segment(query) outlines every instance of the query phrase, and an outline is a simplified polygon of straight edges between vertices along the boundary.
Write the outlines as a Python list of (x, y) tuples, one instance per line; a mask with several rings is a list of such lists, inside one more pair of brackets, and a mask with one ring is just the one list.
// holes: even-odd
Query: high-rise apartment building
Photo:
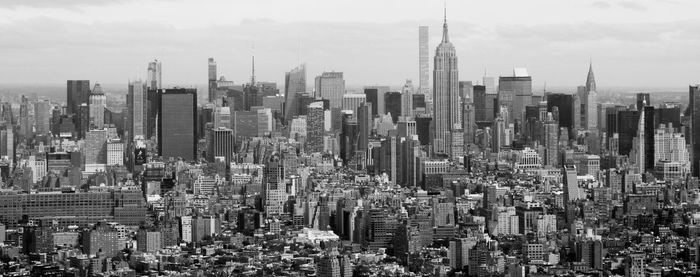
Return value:
[(430, 68), (429, 61), (429, 26), (419, 26), (419, 91), (424, 94), (428, 92), (430, 88), (430, 77), (429, 72)]
[(197, 158), (197, 94), (196, 89), (175, 88), (162, 90), (159, 95), (159, 105), (161, 108), (158, 117), (158, 146), (159, 155), (164, 158), (181, 158), (185, 160), (193, 160)]
[(157, 59), (149, 63), (148, 66), (147, 86), (149, 90), (154, 90), (161, 89), (162, 87), (162, 81), (161, 76), (162, 78), (161, 62)]
[(217, 64), (215, 60), (213, 58), (209, 58), (208, 61), (208, 101), (213, 102), (217, 99), (215, 99), (217, 87)]

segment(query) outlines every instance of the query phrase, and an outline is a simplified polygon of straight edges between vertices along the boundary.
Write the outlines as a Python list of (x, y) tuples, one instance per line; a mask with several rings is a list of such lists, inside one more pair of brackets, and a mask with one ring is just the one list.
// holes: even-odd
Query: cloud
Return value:
[(603, 9), (607, 9), (611, 7), (610, 3), (603, 1), (594, 1), (592, 4), (593, 7)]
[(643, 5), (635, 1), (631, 1), (626, 0), (622, 1), (619, 1), (618, 5), (623, 8), (631, 10), (639, 11), (643, 11), (647, 10), (646, 6)]

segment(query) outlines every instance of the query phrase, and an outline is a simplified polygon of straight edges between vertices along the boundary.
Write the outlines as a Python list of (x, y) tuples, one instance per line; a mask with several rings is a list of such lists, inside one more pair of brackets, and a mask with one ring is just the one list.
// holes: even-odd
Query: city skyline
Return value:
[[(258, 79), (283, 83), (284, 73), (298, 64), (306, 63), (309, 76), (315, 76), (325, 71), (344, 72), (349, 86), (382, 84), (400, 86), (408, 77), (418, 84), (417, 55), (418, 25), (430, 26), (429, 50), (440, 42), (442, 3), (425, 1), (384, 1), (366, 9), (367, 3), (316, 4), (322, 12), (309, 17), (306, 11), (288, 14), (280, 13), (288, 4), (273, 5), (213, 2), (205, 6), (185, 0), (167, 4), (157, 1), (135, 2), (126, 0), (114, 2), (61, 1), (60, 5), (9, 1), (0, 11), (0, 29), (6, 38), (0, 56), (5, 64), (0, 71), (0, 84), (27, 83), (58, 84), (67, 79), (88, 79), (106, 83), (120, 83), (129, 78), (146, 78), (143, 61), (158, 58), (163, 64), (163, 84), (201, 84), (206, 77), (204, 61), (211, 56), (217, 60), (221, 74), (239, 84), (246, 82), (250, 74), (249, 57), (255, 53)], [(533, 87), (552, 86), (574, 86), (580, 83), (588, 63), (592, 58), (603, 91), (608, 87), (640, 86), (659, 87), (680, 87), (699, 82), (693, 71), (700, 63), (693, 48), (698, 39), (694, 35), (700, 28), (700, 21), (688, 19), (694, 3), (687, 1), (575, 1), (569, 6), (554, 1), (481, 3), (447, 2), (447, 10), (452, 32), (451, 37), (463, 62), (459, 65), (463, 81), (479, 80), (484, 73), (490, 76), (508, 75), (513, 67), (527, 67), (533, 78)], [(215, 16), (223, 11), (234, 9), (251, 11), (237, 18)], [(531, 13), (515, 14), (516, 8), (529, 8)], [(189, 13), (194, 20), (179, 20)], [(499, 9), (505, 3), (513, 9)]]

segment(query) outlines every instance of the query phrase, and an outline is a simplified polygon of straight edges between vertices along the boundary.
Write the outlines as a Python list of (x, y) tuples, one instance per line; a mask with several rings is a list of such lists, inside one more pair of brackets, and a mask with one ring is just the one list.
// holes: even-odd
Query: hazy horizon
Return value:
[[(255, 2), (130, 0), (102, 1), (73, 0), (45, 1), (0, 0), (0, 84), (60, 84), (69, 79), (87, 79), (105, 84), (119, 84), (130, 79), (145, 79), (147, 63), (157, 57), (163, 64), (163, 82), (169, 84), (201, 84), (207, 79), (207, 58), (214, 57), (218, 63), (218, 73), (239, 84), (249, 80), (251, 73), (251, 56), (255, 54), (257, 79), (276, 82), (282, 88), (284, 73), (300, 63), (306, 63), (309, 83), (323, 71), (342, 71), (349, 86), (381, 84), (397, 85), (409, 78), (418, 83), (418, 25), (430, 26), (430, 60), (442, 33), (443, 2), (426, 0), (344, 1), (329, 3), (322, 1), (291, 2), (276, 0)], [(538, 91), (546, 82), (548, 87), (573, 87), (583, 84), (591, 59), (600, 89), (619, 87), (681, 88), (700, 82), (700, 51), (695, 50), (700, 40), (700, 21), (694, 14), (700, 2), (687, 0), (638, 0), (512, 1), (498, 0), (481, 2), (447, 1), (447, 15), (450, 37), (457, 50), (461, 81), (478, 80), (485, 74), (489, 76), (508, 76), (514, 67), (527, 67), (533, 78), (533, 90)]]

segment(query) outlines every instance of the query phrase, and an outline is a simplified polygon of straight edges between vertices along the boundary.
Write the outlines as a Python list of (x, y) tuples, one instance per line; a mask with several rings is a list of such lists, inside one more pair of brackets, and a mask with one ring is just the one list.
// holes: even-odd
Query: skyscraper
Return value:
[(342, 98), (345, 92), (345, 83), (342, 72), (324, 72), (315, 78), (315, 96), (318, 98), (328, 99), (330, 103), (330, 108), (342, 108)]
[(401, 116), (408, 117), (413, 117), (413, 92), (414, 90), (413, 85), (411, 79), (407, 80), (406, 81), (402, 90), (401, 112)]
[(386, 113), (391, 115), (393, 123), (395, 124), (398, 122), (398, 118), (402, 113), (402, 96), (400, 92), (387, 92), (384, 96), (385, 109)]
[(162, 81), (161, 77), (162, 75), (161, 66), (161, 62), (156, 59), (148, 64), (148, 74), (147, 85), (149, 90), (154, 90), (161, 89), (162, 87)]
[(302, 64), (297, 67), (293, 69), (285, 74), (285, 97), (284, 116), (285, 120), (289, 122), (293, 117), (298, 115), (299, 105), (297, 95), (306, 92), (306, 75), (305, 64)]
[(215, 100), (217, 85), (217, 65), (216, 61), (212, 58), (208, 58), (208, 101), (213, 103), (216, 99)]
[(460, 107), (459, 103), (458, 70), (458, 61), (454, 45), (449, 41), (448, 28), (445, 15), (443, 26), (443, 34), (441, 42), (436, 49), (434, 58), (433, 81), (433, 127), (433, 146), (436, 153), (448, 153), (448, 142), (452, 140), (451, 132), (455, 129), (461, 129)]
[(95, 128), (100, 129), (104, 128), (104, 115), (106, 107), (106, 97), (102, 90), (100, 84), (96, 83), (90, 95), (89, 121), (91, 126)]
[(389, 86), (368, 86), (364, 88), (364, 92), (366, 96), (366, 102), (372, 104), (372, 109), (371, 113), (373, 118), (385, 114), (384, 96), (389, 90)]
[(650, 94), (648, 93), (637, 93), (636, 96), (636, 106), (637, 110), (641, 110), (643, 107), (652, 105), (651, 103)]
[(138, 136), (146, 138), (148, 108), (146, 84), (140, 81), (134, 81), (129, 83), (127, 98), (127, 107), (128, 111), (127, 118), (127, 129), (129, 133), (130, 139), (132, 139)]
[(79, 112), (79, 108), (82, 103), (89, 103), (90, 84), (90, 80), (67, 80), (67, 114), (76, 114)]
[(50, 131), (51, 106), (51, 103), (47, 100), (42, 100), (35, 103), (35, 110), (36, 132), (39, 135), (44, 134), (48, 134)]
[(189, 89), (180, 88), (176, 89), (168, 89), (164, 90), (159, 94), (160, 110), (158, 117), (158, 146), (159, 155), (164, 158), (181, 158), (188, 161), (196, 159), (197, 155), (197, 96), (196, 89)]
[(217, 157), (224, 157), (226, 164), (231, 163), (234, 152), (234, 132), (232, 129), (225, 127), (220, 127), (208, 130), (207, 143), (207, 160), (210, 162), (214, 162)]
[(596, 84), (592, 66), (592, 64), (590, 64), (585, 86), (578, 86), (577, 93), (578, 99), (580, 103), (574, 108), (578, 108), (579, 114), (578, 118), (580, 126), (575, 127), (585, 130), (597, 130), (598, 126), (598, 119), (597, 106), (598, 98), (596, 90)]
[(318, 101), (312, 103), (308, 105), (307, 128), (307, 143), (306, 150), (307, 153), (322, 152), (323, 150), (324, 114), (323, 102)]
[(430, 87), (429, 82), (429, 44), (429, 26), (419, 26), (419, 89), (421, 93), (427, 93)]
[(700, 85), (695, 85), (693, 86), (689, 86), (689, 103), (688, 108), (690, 112), (691, 122), (690, 145), (692, 145), (691, 163), (692, 169), (691, 167), (692, 177), (700, 177), (700, 107)]
[(520, 130), (523, 123), (525, 107), (532, 105), (532, 77), (530, 76), (525, 68), (515, 68), (513, 71), (513, 76), (501, 76), (499, 79), (498, 95), (499, 107), (506, 106), (508, 111), (508, 119), (503, 118), (509, 123), (515, 123), (517, 127), (515, 131)]

